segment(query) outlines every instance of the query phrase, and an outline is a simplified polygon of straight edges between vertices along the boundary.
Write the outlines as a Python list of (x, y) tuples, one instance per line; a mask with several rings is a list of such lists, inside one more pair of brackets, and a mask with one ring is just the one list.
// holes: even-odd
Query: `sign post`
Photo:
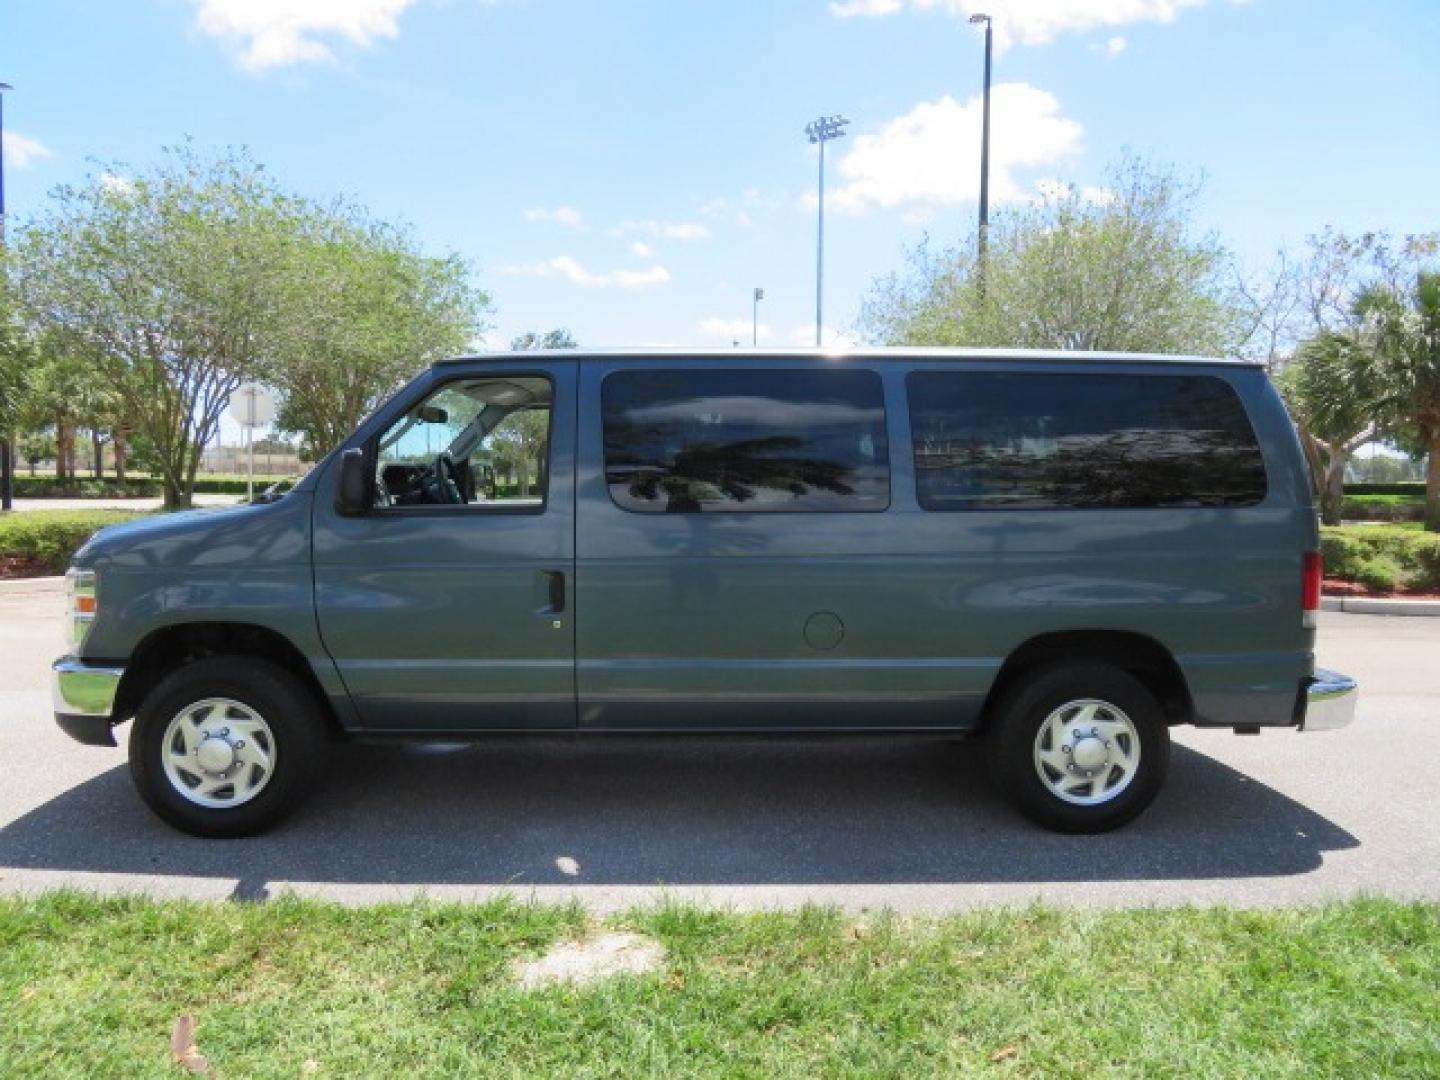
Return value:
[(253, 433), (255, 428), (269, 425), (275, 417), (275, 402), (273, 394), (266, 388), (254, 383), (240, 385), (233, 395), (229, 407), (230, 414), (244, 429), (247, 454), (247, 502), (253, 502), (254, 472)]

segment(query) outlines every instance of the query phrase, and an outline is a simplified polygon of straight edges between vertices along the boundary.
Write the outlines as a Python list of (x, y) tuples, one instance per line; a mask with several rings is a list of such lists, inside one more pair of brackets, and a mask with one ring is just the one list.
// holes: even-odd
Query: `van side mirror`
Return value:
[(338, 511), (343, 514), (357, 514), (369, 509), (368, 488), (365, 464), (365, 454), (362, 448), (350, 448), (342, 454), (339, 465), (340, 470), (338, 483), (336, 505)]

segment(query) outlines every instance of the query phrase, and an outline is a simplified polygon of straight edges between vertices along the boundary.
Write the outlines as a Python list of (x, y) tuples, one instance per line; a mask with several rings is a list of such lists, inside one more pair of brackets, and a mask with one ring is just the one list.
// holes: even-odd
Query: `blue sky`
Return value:
[(928, 233), (942, 243), (974, 228), (982, 38), (964, 16), (989, 6), (997, 17), (994, 196), (1025, 199), (1046, 179), (1093, 186), (1123, 148), (1207, 175), (1203, 222), (1251, 264), (1325, 226), (1410, 232), (1437, 229), (1440, 182), (1440, 1), (1417, 0), (1362, 4), (1306, 0), (688, 0), (93, 0), (8, 0), (0, 17), (0, 79), (17, 87), (6, 99), (6, 187), (12, 219), (42, 210), (47, 189), (116, 161), (141, 168), (186, 135), (203, 145), (245, 145), (287, 186), (316, 195), (348, 193), (381, 215), (409, 220), (428, 248), (460, 250), (494, 300), (492, 347), (520, 331), (568, 325), (583, 344), (725, 344), (749, 332), (751, 287), (765, 287), (763, 344), (804, 344), (813, 334), (815, 159), (801, 129), (820, 113), (844, 113), (854, 124), (830, 150), (826, 323), (843, 331), (874, 276), (901, 266), (905, 248)]

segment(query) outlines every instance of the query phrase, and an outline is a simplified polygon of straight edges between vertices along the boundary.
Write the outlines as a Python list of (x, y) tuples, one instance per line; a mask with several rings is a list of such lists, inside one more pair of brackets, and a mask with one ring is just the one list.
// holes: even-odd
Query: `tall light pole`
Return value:
[[(4, 429), (0, 431), (0, 510), (9, 511), (13, 508), (13, 455), (12, 440), (13, 432), (9, 427), (8, 423), (4, 423)], [(0, 248), (4, 245), (7, 224), (4, 194), (4, 162), (3, 105), (4, 93), (13, 88), (8, 84), (0, 83)]]
[(825, 164), (825, 145), (827, 141), (844, 136), (843, 127), (849, 124), (848, 120), (839, 115), (821, 117), (806, 126), (805, 130), (811, 144), (819, 144), (819, 188), (817, 248), (816, 321), (816, 346), (822, 345), (823, 309), (824, 198)]
[(983, 291), (987, 243), (988, 221), (988, 193), (992, 44), (993, 32), (992, 19), (989, 15), (976, 13), (968, 18), (971, 24), (983, 23), (985, 27), (981, 167), (979, 202), (978, 258), (981, 287)]
[(753, 291), (752, 312), (752, 347), (758, 346), (758, 306), (760, 301), (764, 299), (764, 292), (763, 288), (756, 287)]

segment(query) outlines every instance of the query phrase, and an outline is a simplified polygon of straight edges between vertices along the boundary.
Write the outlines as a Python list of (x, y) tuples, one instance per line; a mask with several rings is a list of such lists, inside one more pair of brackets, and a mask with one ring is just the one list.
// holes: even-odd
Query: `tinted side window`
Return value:
[(915, 372), (908, 379), (919, 502), (924, 509), (1225, 507), (1255, 505), (1267, 492), (1264, 465), (1253, 429), (1232, 386), (1217, 377), (1086, 374)]
[(850, 370), (646, 371), (611, 373), (601, 385), (606, 479), (611, 498), (623, 509), (642, 512), (686, 512), (881, 511), (889, 502), (888, 456), (882, 386), (875, 372)]

